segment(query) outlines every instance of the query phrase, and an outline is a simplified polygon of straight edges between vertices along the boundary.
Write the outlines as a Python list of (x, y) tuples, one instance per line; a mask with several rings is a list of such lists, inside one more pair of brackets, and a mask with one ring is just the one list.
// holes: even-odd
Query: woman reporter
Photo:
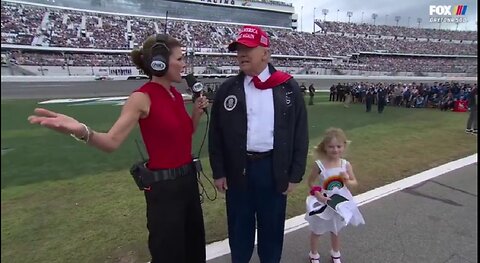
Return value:
[(205, 262), (205, 235), (202, 211), (195, 171), (192, 164), (192, 136), (206, 107), (208, 107), (208, 100), (202, 96), (195, 100), (191, 116), (187, 113), (182, 96), (171, 84), (181, 82), (185, 64), (180, 42), (169, 35), (154, 35), (147, 38), (140, 49), (131, 51), (131, 59), (135, 65), (149, 76), (150, 81), (133, 91), (125, 103), (117, 120), (107, 133), (96, 132), (86, 125), (69, 116), (41, 108), (34, 109), (34, 115), (27, 117), (30, 123), (37, 124), (61, 133), (69, 134), (91, 146), (106, 152), (113, 152), (123, 143), (138, 122), (150, 160), (143, 166), (141, 177), (144, 181), (140, 187), (145, 191), (147, 226), (149, 232), (148, 243), (153, 263), (187, 263)]

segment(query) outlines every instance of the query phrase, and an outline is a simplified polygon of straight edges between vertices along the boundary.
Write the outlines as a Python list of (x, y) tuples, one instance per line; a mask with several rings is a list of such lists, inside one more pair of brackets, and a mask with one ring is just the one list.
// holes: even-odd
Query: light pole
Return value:
[(361, 23), (363, 23), (364, 13), (362, 10)]
[(411, 17), (409, 16), (408, 15), (408, 20), (407, 27), (410, 27), (410, 21)]
[(314, 6), (313, 17), (313, 28), (312, 33), (315, 33), (315, 15), (316, 9)]
[(389, 24), (388, 23), (388, 19), (389, 15), (387, 13), (385, 16), (385, 25)]
[(420, 28), (420, 25), (422, 21), (422, 18), (417, 18), (418, 28)]
[(322, 13), (324, 16), (324, 23), (326, 20), (326, 15), (328, 14), (329, 10), (327, 9), (322, 9)]
[(165, 19), (165, 23), (164, 34), (167, 34), (168, 32), (168, 11), (167, 9)]
[(348, 23), (350, 23), (350, 19), (353, 14), (353, 12), (349, 11), (347, 13), (348, 19)]
[(338, 23), (339, 19), (339, 13), (340, 9), (337, 9), (337, 16), (336, 20)]
[(378, 14), (374, 13), (373, 12), (372, 16), (371, 16), (374, 22), (374, 26), (375, 25), (375, 21), (378, 16)]
[(301, 21), (300, 30), (303, 31), (303, 4), (301, 7), (301, 20), (300, 23)]
[(398, 24), (401, 18), (401, 16), (395, 16), (396, 25), (398, 28)]

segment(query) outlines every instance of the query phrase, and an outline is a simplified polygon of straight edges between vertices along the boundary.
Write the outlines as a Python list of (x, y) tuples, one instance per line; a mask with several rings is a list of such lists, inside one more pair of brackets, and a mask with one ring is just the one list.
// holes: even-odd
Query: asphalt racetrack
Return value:
[[(1, 99), (44, 99), (77, 98), (99, 97), (118, 96), (128, 96), (134, 90), (139, 87), (148, 80), (103, 80), (99, 81), (45, 82), (1, 82)], [(354, 79), (345, 79), (341, 80), (335, 79), (307, 79), (295, 78), (299, 84), (305, 83), (306, 87), (313, 83), (316, 90), (328, 90), (331, 84), (352, 82), (359, 81)], [(204, 84), (219, 84), (223, 82), (225, 78), (212, 79), (212, 78), (197, 79)], [(374, 83), (378, 82), (391, 83), (399, 82), (406, 83), (412, 81), (402, 81), (400, 76), (398, 79), (382, 79), (384, 80), (373, 79), (369, 81)], [(182, 93), (187, 93), (187, 86), (185, 81), (174, 86)], [(415, 81), (418, 83), (421, 81)]]

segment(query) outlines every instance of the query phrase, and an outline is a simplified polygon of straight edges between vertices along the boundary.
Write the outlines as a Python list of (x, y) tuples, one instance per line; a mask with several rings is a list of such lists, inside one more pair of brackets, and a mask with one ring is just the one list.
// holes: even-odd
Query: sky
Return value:
[[(349, 22), (361, 23), (363, 14), (363, 22), (373, 24), (372, 13), (379, 14), (374, 23), (377, 25), (381, 24), (396, 25), (395, 17), (400, 16), (399, 26), (403, 26), (418, 27), (417, 17), (423, 19), (419, 27), (428, 28), (436, 28), (457, 30), (457, 24), (453, 23), (430, 23), (429, 5), (468, 5), (465, 16), (467, 23), (458, 23), (458, 30), (477, 30), (477, 0), (466, 0), (462, 1), (456, 0), (446, 0), (442, 1), (432, 0), (428, 1), (422, 0), (282, 0), (285, 2), (292, 3), (298, 16), (298, 30), (312, 33), (314, 14), (315, 9), (315, 19), (325, 19), (321, 9), (329, 9), (328, 14), (326, 16), (326, 21), (333, 21), (348, 22), (347, 12), (353, 12)], [(320, 30), (317, 26), (315, 30)]]

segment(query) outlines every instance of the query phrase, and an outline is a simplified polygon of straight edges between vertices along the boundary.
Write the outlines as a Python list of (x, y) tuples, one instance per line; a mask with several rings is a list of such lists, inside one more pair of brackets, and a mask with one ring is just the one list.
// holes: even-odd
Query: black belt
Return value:
[(269, 150), (271, 151), (263, 152), (253, 152), (247, 151), (247, 160), (259, 160), (263, 159), (272, 155), (273, 151), (274, 150)]
[(155, 182), (169, 180), (174, 180), (180, 177), (182, 177), (191, 174), (193, 171), (193, 167), (192, 163), (189, 163), (182, 166), (175, 168), (170, 169), (148, 170), (150, 172), (145, 176), (143, 177), (144, 183), (148, 185)]

